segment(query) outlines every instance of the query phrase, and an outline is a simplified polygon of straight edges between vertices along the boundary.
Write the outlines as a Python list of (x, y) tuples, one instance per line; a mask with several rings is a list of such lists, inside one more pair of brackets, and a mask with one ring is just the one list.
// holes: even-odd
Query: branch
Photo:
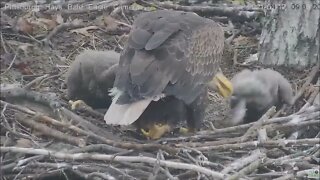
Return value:
[(48, 106), (53, 109), (55, 109), (62, 106), (58, 100), (58, 98), (55, 94), (51, 93), (46, 94), (37, 92), (35, 91), (27, 91), (29, 90), (23, 88), (16, 84), (1, 84), (1, 88), (0, 91), (1, 97), (6, 98), (11, 98), (18, 99), (20, 98), (30, 100), (34, 102), (36, 102), (47, 105)]
[(224, 168), (220, 173), (227, 174), (232, 171), (237, 171), (242, 168), (248, 164), (249, 164), (259, 159), (264, 155), (265, 156), (264, 152), (263, 154), (258, 148), (257, 150), (253, 151), (251, 155), (247, 157), (238, 159), (233, 162), (228, 166)]
[(264, 142), (254, 141), (247, 142), (234, 144), (227, 144), (215, 146), (197, 147), (194, 148), (200, 151), (207, 151), (218, 150), (223, 151), (232, 149), (236, 150), (237, 149), (254, 149), (258, 147), (272, 148), (279, 147), (283, 147), (302, 146), (311, 146), (319, 144), (320, 138), (309, 138), (309, 139), (289, 140), (269, 140)]
[(213, 16), (226, 16), (236, 20), (241, 21), (251, 20), (257, 17), (261, 14), (262, 10), (263, 9), (257, 8), (244, 6), (236, 7), (224, 7), (204, 6), (185, 6), (174, 4), (170, 4), (165, 2), (153, 1), (152, 3), (146, 2), (148, 1), (144, 1), (142, 2), (144, 3), (138, 2), (142, 4), (146, 4), (149, 6), (154, 6), (154, 5), (162, 7), (162, 8), (171, 9), (183, 11), (188, 11), (200, 13), (207, 13)]
[(44, 135), (50, 137), (79, 146), (80, 147), (84, 147), (86, 143), (86, 142), (84, 139), (68, 135), (62, 132), (51, 128), (41, 123), (36, 122), (33, 120), (32, 119), (34, 118), (27, 118), (21, 114), (20, 115), (16, 114), (16, 120), (27, 126), (40, 132)]
[(262, 158), (260, 158), (260, 159), (253, 162), (246, 167), (242, 169), (238, 172), (234, 174), (228, 178), (226, 179), (229, 180), (236, 180), (241, 178), (242, 177), (243, 177), (248, 174), (256, 170), (262, 163)]
[(69, 150), (70, 153), (74, 153), (87, 152), (97, 152), (101, 151), (106, 152), (114, 152), (127, 153), (132, 152), (124, 149), (123, 149), (115, 147), (105, 144), (93, 144), (91, 145), (90, 145), (80, 148)]
[[(301, 98), (301, 97), (304, 93), (306, 89), (310, 84), (319, 72), (320, 64), (320, 63), (317, 63), (317, 65), (313, 67), (311, 71), (308, 76), (308, 79), (306, 81), (299, 90), (296, 94), (294, 98), (293, 99), (293, 103), (291, 104), (295, 104), (297, 100)], [(285, 107), (284, 105), (273, 117), (277, 117), (284, 111)]]
[(70, 28), (79, 28), (84, 26), (84, 24), (82, 23), (76, 22), (78, 21), (74, 21), (72, 22), (68, 22), (60, 24), (53, 29), (45, 38), (41, 40), (44, 44), (46, 46), (51, 46), (51, 38), (53, 37), (59, 32), (65, 29)]
[(276, 110), (274, 106), (270, 108), (258, 121), (254, 122), (254, 123), (241, 138), (242, 143), (243, 142), (248, 140), (249, 139), (253, 138), (257, 135), (258, 131), (258, 129), (262, 127), (265, 121), (276, 112)]

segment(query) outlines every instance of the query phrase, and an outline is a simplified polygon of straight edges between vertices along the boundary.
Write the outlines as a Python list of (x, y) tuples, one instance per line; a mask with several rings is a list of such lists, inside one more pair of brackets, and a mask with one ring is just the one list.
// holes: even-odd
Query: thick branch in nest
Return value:
[(240, 179), (240, 178), (245, 176), (245, 175), (249, 174), (257, 169), (258, 169), (258, 168), (262, 163), (262, 158), (259, 159), (251, 163), (246, 167), (242, 169), (238, 172), (234, 174), (228, 178), (226, 179), (229, 180), (235, 180)]
[(247, 157), (238, 159), (233, 162), (228, 166), (221, 171), (221, 173), (226, 174), (227, 174), (232, 171), (236, 171), (236, 172), (240, 169), (249, 164), (259, 159), (263, 156), (265, 156), (264, 152), (263, 154), (259, 149), (254, 151), (253, 151), (251, 155)]
[(60, 140), (76, 145), (80, 147), (84, 147), (86, 143), (86, 142), (84, 139), (68, 135), (62, 132), (51, 128), (45, 125), (46, 124), (39, 123), (35, 121), (30, 118), (25, 117), (27, 116), (23, 116), (20, 114), (16, 114), (17, 120), (23, 124), (37, 131), (46, 136), (55, 138), (56, 139)]
[(40, 103), (48, 106), (52, 108), (53, 110), (57, 108), (61, 107), (61, 105), (56, 95), (52, 93), (48, 94), (45, 94), (33, 91), (29, 91), (25, 89), (20, 87), (19, 85), (11, 84), (1, 84), (1, 86), (0, 93), (2, 98), (15, 99), (23, 99), (30, 100), (34, 102)]
[(227, 144), (215, 146), (196, 147), (195, 149), (199, 150), (200, 151), (209, 151), (216, 150), (223, 151), (232, 149), (236, 150), (237, 148), (238, 150), (245, 149), (254, 149), (260, 147), (270, 148), (279, 147), (287, 147), (298, 146), (296, 147), (303, 146), (312, 146), (317, 144), (320, 142), (320, 138), (311, 138), (309, 139), (289, 140), (269, 140), (264, 142), (254, 141), (247, 142), (234, 144)]
[(254, 123), (241, 138), (241, 140), (242, 142), (247, 141), (247, 140), (255, 137), (258, 133), (258, 129), (262, 127), (264, 122), (271, 116), (276, 112), (275, 108), (274, 106), (270, 108), (258, 121), (254, 122)]
[(258, 17), (261, 13), (262, 9), (258, 8), (246, 7), (225, 7), (205, 6), (184, 6), (175, 4), (171, 4), (164, 2), (154, 1), (151, 3), (145, 1), (142, 3), (140, 2), (138, 3), (150, 5), (152, 6), (155, 5), (162, 8), (178, 10), (183, 11), (189, 11), (193, 12), (210, 14), (212, 16), (226, 16), (232, 19), (239, 21), (246, 21), (251, 20)]

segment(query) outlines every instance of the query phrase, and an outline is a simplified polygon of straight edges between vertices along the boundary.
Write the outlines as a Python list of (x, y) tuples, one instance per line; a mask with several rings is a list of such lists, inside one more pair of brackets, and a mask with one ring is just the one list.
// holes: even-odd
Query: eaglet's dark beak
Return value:
[(215, 90), (222, 96), (225, 98), (230, 97), (233, 92), (233, 87), (231, 81), (227, 78), (220, 72), (216, 74), (211, 82), (209, 82), (209, 87), (213, 88)]

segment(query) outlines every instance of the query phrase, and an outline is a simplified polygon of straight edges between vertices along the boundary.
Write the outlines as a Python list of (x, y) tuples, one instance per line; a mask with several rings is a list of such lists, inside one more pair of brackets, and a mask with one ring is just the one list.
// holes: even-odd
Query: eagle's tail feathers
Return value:
[(107, 112), (104, 117), (104, 119), (106, 122), (106, 124), (115, 125), (129, 125), (135, 122), (141, 115), (147, 107), (151, 102), (153, 98), (148, 98), (150, 99), (145, 99), (134, 103), (128, 104), (124, 104), (120, 105), (115, 103), (117, 101), (113, 100), (113, 101)]

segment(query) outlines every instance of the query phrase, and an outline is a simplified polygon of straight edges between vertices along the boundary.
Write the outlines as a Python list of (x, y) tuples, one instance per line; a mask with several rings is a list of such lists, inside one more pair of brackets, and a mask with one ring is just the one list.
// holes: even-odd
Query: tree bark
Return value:
[(275, 1), (271, 0), (271, 3), (267, 1), (263, 8), (266, 10), (266, 19), (264, 27), (262, 31), (260, 42), (259, 61), (267, 65), (283, 65), (301, 68), (310, 66), (316, 63), (319, 59), (320, 47), (319, 43), (320, 39), (320, 0), (277, 0)]

